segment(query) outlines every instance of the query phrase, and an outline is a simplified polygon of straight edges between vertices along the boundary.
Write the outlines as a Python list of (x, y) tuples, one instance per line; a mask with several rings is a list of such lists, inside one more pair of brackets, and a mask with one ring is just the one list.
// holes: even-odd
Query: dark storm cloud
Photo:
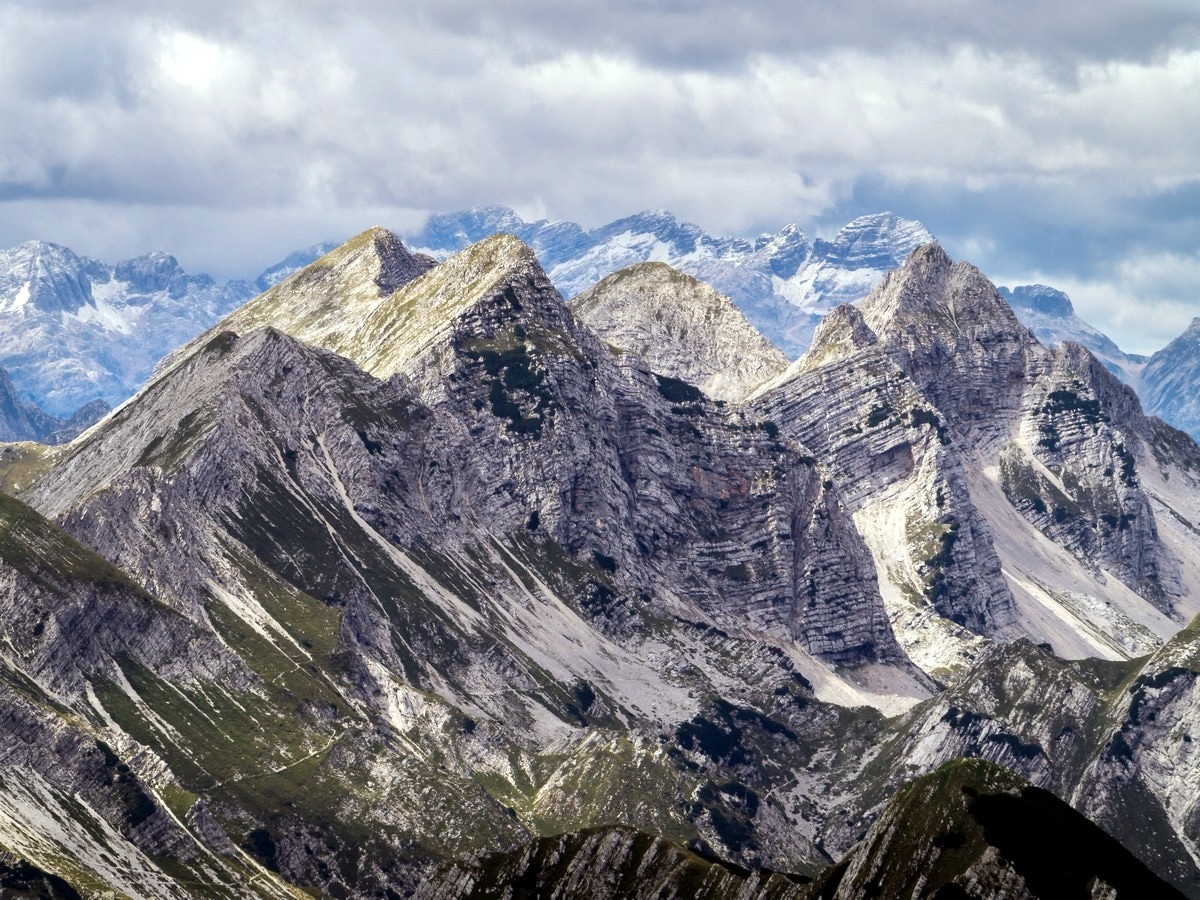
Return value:
[(301, 244), (349, 234), (375, 222), (403, 228), (426, 213), (488, 203), (594, 224), (649, 206), (664, 206), (714, 231), (748, 232), (796, 221), (810, 230), (836, 227), (855, 213), (887, 208), (924, 220), (950, 247), (1000, 277), (1044, 276), (1075, 284), (1077, 305), (1105, 323), (1116, 289), (1147, 292), (1129, 302), (1187, 305), (1186, 260), (1198, 251), (1195, 200), (1200, 192), (1199, 17), (1191, 3), (985, 3), (980, 0), (819, 3), (615, 2), (603, 4), (445, 0), (439, 3), (215, 2), (0, 2), (0, 245), (39, 236), (111, 258), (166, 246), (192, 266), (240, 276)]
[(1184, 2), (1131, 3), (1126, 0), (1099, 0), (1082, 9), (1078, 4), (1029, 0), (999, 4), (989, 0), (847, 0), (837, 3), (776, 0), (731, 4), (722, 0), (619, 0), (602, 4), (564, 4), (551, 0), (500, 0), (483, 8), (470, 0), (443, 0), (422, 14), (442, 28), (502, 38), (516, 33), (523, 44), (628, 53), (649, 64), (703, 68), (740, 63), (758, 54), (822, 54), (841, 47), (884, 53), (906, 44), (936, 51), (963, 44), (992, 48), (1001, 54), (1022, 53), (1066, 65), (1099, 60), (1146, 60), (1172, 48), (1192, 45), (1198, 36), (1195, 4)]

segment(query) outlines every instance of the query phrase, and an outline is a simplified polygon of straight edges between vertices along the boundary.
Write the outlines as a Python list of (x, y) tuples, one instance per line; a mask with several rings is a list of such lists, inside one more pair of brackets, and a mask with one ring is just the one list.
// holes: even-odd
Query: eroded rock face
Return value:
[(758, 333), (734, 304), (701, 282), (662, 263), (643, 263), (616, 272), (570, 301), (571, 312), (611, 347), (638, 356), (650, 370), (694, 384), (715, 400), (736, 401), (767, 380), (781, 373), (788, 366), (788, 358)]
[(814, 451), (840, 484), (872, 549), (881, 579), (896, 585), (901, 594), (893, 605), (893, 623), (901, 614), (899, 606), (924, 606), (973, 633), (1004, 638), (1016, 622), (1011, 596), (1007, 593), (985, 521), (971, 503), (962, 469), (945, 417), (917, 391), (912, 381), (885, 353), (858, 310), (844, 306), (831, 313), (818, 332), (810, 352), (796, 362), (776, 387), (765, 388), (753, 403)]
[[(1179, 617), (1175, 599), (1180, 596), (1179, 564), (1158, 534), (1154, 503), (1140, 481), (1139, 467), (1154, 465), (1155, 455), (1146, 442), (1153, 431), (1134, 394), (1081, 346), (1066, 342), (1053, 351), (1041, 346), (1017, 320), (995, 289), (971, 265), (952, 263), (938, 247), (920, 249), (862, 304), (863, 318), (878, 338), (878, 345), (939, 412), (964, 462), (979, 504), (988, 490), (973, 471), (998, 482), (1009, 502), (1040, 531), (1069, 552), (1103, 591), (1108, 572), (1167, 617)], [(1001, 552), (1011, 570), (1022, 566), (1019, 552), (1007, 546)]]
[[(321, 796), (289, 798), (293, 807), (258, 808), (249, 787), (220, 790), (188, 778), (219, 820), (248, 823), (233, 839), (294, 882), (333, 885), (359, 816), (378, 831), (354, 889), (412, 882), (432, 859), (527, 836), (529, 829), (503, 809), (518, 802), (527, 821), (587, 825), (603, 811), (650, 827), (682, 829), (751, 864), (791, 867), (821, 856), (782, 811), (731, 812), (705, 767), (752, 776), (750, 736), (781, 753), (813, 692), (803, 670), (834, 679), (833, 668), (869, 666), (920, 692), (923, 681), (896, 646), (873, 579), (870, 559), (839, 493), (807, 452), (754, 414), (718, 404), (684, 381), (647, 371), (637, 359), (616, 359), (572, 315), (524, 249), (504, 238), (419, 276), (383, 298), (376, 289), (373, 238), (290, 282), (310, 304), (287, 302), (286, 283), (176, 355), (139, 397), (69, 448), (30, 493), (31, 499), (189, 621), (234, 648), (266, 685), (251, 681), (220, 701), (201, 700), (203, 685), (181, 689), (215, 721), (243, 721), (234, 704), (291, 725), (286, 739), (254, 765), (286, 766), (317, 753), (319, 777), (345, 791), (354, 813), (315, 825), (307, 817)], [(116, 706), (110, 713), (178, 767), (189, 754), (223, 783), (250, 762), (214, 746), (203, 719), (178, 722), (179, 707), (159, 711), (180, 734), (169, 743)], [(576, 752), (581, 780), (651, 778), (649, 789), (674, 797), (665, 806), (619, 792), (586, 802), (545, 782), (545, 758)], [(363, 314), (389, 337), (346, 331), (327, 313), (328, 283), (361, 274)], [(267, 326), (236, 333), (227, 325), (266, 318), (262, 302), (287, 311), (283, 324), (314, 341), (337, 345), (374, 370)], [(166, 672), (130, 684), (136, 696), (168, 697), (174, 675)], [(656, 738), (679, 726), (682, 757), (665, 755)], [(392, 784), (385, 804), (350, 786), (361, 781)], [(480, 766), (502, 785), (502, 804), (476, 783)], [(701, 698), (722, 697), (717, 719), (701, 718)], [(407, 747), (435, 744), (444, 769)], [(428, 792), (469, 799), (431, 805), (418, 799)], [(687, 753), (710, 762), (681, 770)], [(268, 675), (282, 665), (287, 693)]]
[[(186, 683), (248, 688), (257, 684), (257, 678), (227, 647), (138, 588), (130, 578), (19, 501), (0, 497), (0, 643), (0, 728), (6, 736), (0, 747), (0, 832), (6, 851), (26, 863), (31, 860), (75, 884), (83, 872), (112, 889), (180, 899), (189, 895), (177, 878), (184, 872), (190, 877), (236, 879), (242, 873), (204, 850), (171, 815), (161, 792), (179, 788), (174, 774), (152, 750), (105, 719), (99, 697), (119, 695), (127, 673), (141, 672)], [(252, 896), (250, 891), (233, 890), (231, 896)], [(4, 882), (5, 887), (20, 888), (19, 880)]]
[[(1164, 821), (1171, 856), (1158, 869), (1186, 884), (1194, 829), (1189, 774), (1167, 778), (1167, 761), (1186, 751), (1194, 665), (1179, 648), (1156, 663), (1067, 663), (1015, 636), (1044, 639), (1074, 608), (1031, 605), (1033, 579), (1082, 585), (1140, 626), (1150, 647), (1190, 583), (1152, 528), (1168, 481), (1189, 504), (1200, 455), (1143, 417), (1134, 399), (1076, 347), (1047, 351), (1019, 330), (976, 273), (922, 250), (864, 308), (831, 312), (811, 352), (738, 403), (716, 401), (680, 375), (647, 364), (655, 349), (615, 354), (563, 302), (527, 246), (498, 236), (434, 267), (373, 229), (273, 288), (164, 362), (141, 395), (71, 444), (40, 459), (45, 472), (24, 494), (50, 536), (94, 563), (54, 605), (17, 603), (41, 585), (3, 545), (14, 672), (29, 680), (43, 714), (86, 721), (172, 811), (203, 863), (273, 894), (277, 878), (337, 895), (412, 891), (439, 861), (524, 847), (502, 860), (512, 878), (532, 877), (548, 854), (575, 855), (580, 877), (593, 878), (599, 859), (679, 852), (624, 833), (530, 845), (529, 841), (621, 820), (755, 868), (813, 871), (860, 840), (899, 783), (958, 755), (993, 758), (1063, 796), (1115, 797), (1129, 783), (1149, 798), (1130, 829)], [(1031, 495), (1005, 490), (1008, 459), (1030, 468), (1079, 506), (1114, 502), (1131, 521), (1082, 515), (1079, 531), (1040, 517)], [(686, 339), (702, 350), (720, 344), (716, 320), (700, 317)], [(904, 710), (938, 689), (917, 667), (952, 687), (890, 721), (863, 702)], [(479, 867), (464, 864), (443, 889), (476, 885)], [(1016, 876), (980, 856), (972, 877)], [(1147, 774), (1124, 769), (1119, 732)], [(1037, 568), (1013, 549), (1051, 560), (1061, 571)], [(1078, 628), (1107, 641), (1100, 617)]]
[(1003, 436), (1009, 422), (1021, 412), (1025, 387), (1048, 369), (1048, 354), (1018, 320), (990, 282), (968, 263), (953, 263), (940, 247), (932, 243), (913, 252), (903, 267), (889, 274), (884, 283), (861, 304), (864, 320), (879, 338), (881, 348), (912, 380), (917, 390), (950, 419), (951, 427), (976, 449)]
[[(289, 480), (321, 495), (314, 505), (352, 505), (377, 533), (404, 544), (471, 545), (481, 530), (549, 535), (576, 558), (612, 560), (612, 578), (630, 592), (652, 595), (657, 581), (703, 585), (691, 601), (719, 619), (775, 629), (820, 657), (841, 663), (899, 659), (873, 585), (868, 557), (841, 501), (801, 448), (790, 447), (752, 416), (722, 410), (684, 382), (618, 364), (572, 316), (542, 276), (519, 253), (481, 300), (461, 306), (443, 331), (445, 344), (418, 343), (412, 352), (385, 341), (366, 342), (357, 352), (390, 382), (379, 383), (335, 357), (324, 358), (276, 333), (218, 333), (145, 392), (145, 413), (112, 422), (37, 487), (37, 495), (73, 528), (161, 590), (183, 598), (215, 576), (193, 568), (215, 515), (235, 520), (253, 511), (244, 498), (287, 493)], [(418, 320), (440, 294), (420, 278), (395, 297)], [(111, 526), (121, 505), (142, 510), (146, 526), (135, 533)], [(168, 561), (181, 533), (190, 535), (177, 573)], [(185, 395), (197, 392), (214, 399), (181, 415)], [(818, 624), (820, 607), (835, 611), (836, 626)], [(203, 460), (193, 457), (193, 444), (203, 445)]]
[(1079, 345), (1064, 344), (1054, 353), (1050, 372), (1027, 396), (1017, 444), (1006, 449), (1001, 459), (1001, 476), (1006, 496), (1036, 526), (1090, 566), (1112, 572), (1165, 612), (1172, 613), (1172, 599), (1181, 593), (1177, 562), (1159, 538), (1153, 507), (1138, 478), (1138, 462), (1151, 463), (1143, 436), (1151, 431), (1132, 390), (1121, 384)]
[(1194, 751), (1197, 639), (1193, 624), (1149, 658), (1123, 662), (1058, 660), (1048, 649), (1020, 641), (987, 650), (960, 683), (891, 724), (897, 739), (881, 742), (882, 752), (866, 763), (841, 812), (831, 815), (825, 848), (835, 853), (860, 839), (853, 829), (835, 823), (852, 821), (891, 794), (910, 774), (934, 771), (944, 763), (964, 757), (978, 757), (1003, 767), (1069, 802), (1136, 853), (1155, 872), (1189, 895), (1196, 893), (1200, 878), (1193, 863), (1200, 834), (1196, 812)]

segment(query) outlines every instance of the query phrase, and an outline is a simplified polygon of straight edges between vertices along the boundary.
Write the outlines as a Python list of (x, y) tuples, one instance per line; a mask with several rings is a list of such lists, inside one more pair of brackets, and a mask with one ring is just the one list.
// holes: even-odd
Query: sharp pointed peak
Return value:
[(992, 282), (973, 264), (963, 261), (955, 262), (938, 243), (926, 243), (912, 250), (902, 265), (889, 273), (882, 284), (863, 300), (860, 306), (867, 323), (882, 339), (897, 328), (931, 333), (949, 327), (956, 329), (967, 321), (1012, 331), (1034, 343), (1033, 337), (1018, 321), (1010, 306)]
[(811, 352), (819, 352), (821, 348), (836, 344), (842, 346), (857, 349), (877, 343), (878, 338), (866, 323), (862, 313), (857, 307), (851, 304), (840, 304), (822, 319), (815, 332)]
[(954, 261), (940, 244), (936, 242), (926, 242), (911, 250), (906, 261), (906, 266), (910, 263), (920, 266), (924, 265), (945, 266), (953, 265)]

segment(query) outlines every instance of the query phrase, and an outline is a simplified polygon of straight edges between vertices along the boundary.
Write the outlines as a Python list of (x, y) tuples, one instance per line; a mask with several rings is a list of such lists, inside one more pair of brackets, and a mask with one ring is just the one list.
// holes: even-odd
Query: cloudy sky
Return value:
[(1070, 0), (845, 0), (839, 3), (786, 0), (615, 0), (587, 5), (548, 0), (201, 2), (0, 0), (0, 246), (40, 237), (110, 261), (156, 248), (173, 251), (187, 268), (225, 277), (252, 275), (293, 249), (377, 224), (414, 231), (428, 213), (500, 202), (530, 216), (571, 219), (590, 227), (645, 208), (665, 207), (717, 234), (757, 234), (796, 221), (811, 234), (829, 235), (855, 215), (888, 209), (923, 221), (956, 257), (970, 259), (1001, 284), (1039, 281), (1067, 289), (1083, 316), (1135, 352), (1157, 349), (1200, 313), (1200, 12), (1194, 0)]

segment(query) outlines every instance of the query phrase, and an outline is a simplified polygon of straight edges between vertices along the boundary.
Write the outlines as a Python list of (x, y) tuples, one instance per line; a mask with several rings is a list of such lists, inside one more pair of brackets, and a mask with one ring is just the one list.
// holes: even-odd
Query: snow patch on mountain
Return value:
[(50, 413), (64, 417), (97, 398), (112, 406), (120, 403), (140, 387), (160, 357), (254, 294), (245, 281), (219, 285), (206, 275), (187, 275), (173, 256), (158, 251), (111, 266), (76, 254), (68, 248), (36, 240), (0, 252), (0, 327), (8, 337), (0, 351), (0, 366), (8, 370), (21, 397), (36, 400)]

